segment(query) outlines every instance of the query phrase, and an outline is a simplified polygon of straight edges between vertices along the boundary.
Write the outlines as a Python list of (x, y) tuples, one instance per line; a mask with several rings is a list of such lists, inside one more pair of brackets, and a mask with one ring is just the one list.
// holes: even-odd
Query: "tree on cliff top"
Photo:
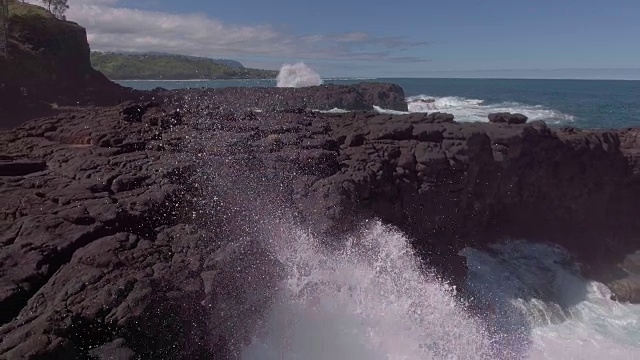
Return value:
[(43, 3), (48, 6), (48, 10), (57, 18), (64, 20), (65, 20), (65, 16), (64, 14), (69, 7), (68, 4), (68, 0), (42, 0)]

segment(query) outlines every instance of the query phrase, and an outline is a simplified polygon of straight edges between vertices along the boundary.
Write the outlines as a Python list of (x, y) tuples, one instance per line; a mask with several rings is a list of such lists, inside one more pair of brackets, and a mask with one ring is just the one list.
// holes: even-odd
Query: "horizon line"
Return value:
[[(640, 81), (640, 78), (554, 78), (540, 77), (542, 78), (520, 77), (461, 77), (439, 76), (416, 76), (412, 77), (402, 76), (377, 76), (363, 77), (359, 76), (355, 77), (347, 76), (331, 76), (320, 78), (324, 81), (342, 81), (363, 80), (361, 81), (374, 80), (401, 79), (444, 79), (467, 80), (554, 80), (577, 81)], [(141, 82), (146, 81), (187, 82), (229, 81), (276, 81), (276, 78), (252, 79), (246, 79), (240, 78), (234, 79), (229, 79), (109, 79), (115, 82), (122, 81)]]
[(382, 77), (377, 77), (374, 79), (449, 79), (472, 80), (555, 80), (578, 81), (640, 81), (640, 77), (636, 78), (580, 78), (552, 77), (548, 78), (546, 77), (515, 77), (459, 77), (437, 76), (422, 76), (418, 77), (392, 76), (386, 76)]

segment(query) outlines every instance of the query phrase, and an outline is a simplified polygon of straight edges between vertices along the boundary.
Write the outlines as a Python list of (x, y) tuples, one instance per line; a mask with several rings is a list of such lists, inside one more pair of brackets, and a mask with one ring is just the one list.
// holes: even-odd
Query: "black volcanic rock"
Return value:
[(611, 288), (617, 300), (623, 302), (640, 303), (640, 250), (628, 255), (616, 266), (619, 274), (616, 278), (609, 280), (607, 285)]
[(242, 112), (248, 110), (275, 111), (300, 112), (302, 110), (330, 110), (336, 108), (346, 110), (373, 110), (373, 105), (388, 109), (403, 111), (407, 111), (407, 105), (403, 89), (399, 85), (380, 83), (360, 83), (352, 86), (325, 85), (300, 88), (232, 88), (189, 90), (180, 90), (169, 93), (174, 97), (181, 98), (188, 97), (194, 101), (201, 101), (207, 103), (206, 109), (210, 112), (213, 110), (220, 111)]
[[(331, 86), (305, 89), (231, 89), (166, 92), (158, 104), (141, 103), (99, 108), (88, 108), (32, 121), (10, 132), (0, 133), (0, 248), (0, 358), (78, 358), (118, 356), (147, 359), (233, 358), (252, 334), (272, 300), (281, 269), (267, 244), (282, 234), (281, 224), (309, 229), (328, 245), (339, 246), (340, 235), (357, 230), (363, 221), (377, 218), (406, 232), (424, 262), (454, 280), (464, 276), (465, 265), (457, 250), (511, 238), (553, 242), (569, 249), (589, 276), (607, 282), (621, 300), (637, 301), (634, 252), (639, 251), (640, 175), (640, 129), (610, 131), (552, 130), (539, 121), (514, 127), (508, 124), (451, 122), (450, 116), (418, 114), (396, 116), (364, 111), (330, 115), (307, 110), (316, 106), (359, 105), (371, 90)], [(353, 98), (339, 100), (340, 94), (354, 94)], [(247, 110), (255, 106), (263, 112)]]
[[(137, 358), (217, 358), (232, 341), (226, 334), (240, 334), (251, 329), (237, 314), (254, 314), (243, 307), (257, 307), (253, 302), (267, 303), (264, 299), (242, 300), (248, 291), (270, 295), (257, 287), (271, 286), (272, 276), (247, 288), (246, 277), (256, 276), (253, 266), (267, 255), (258, 246), (241, 245), (225, 239), (225, 233), (220, 226), (210, 232), (193, 225), (200, 195), (192, 179), (196, 174), (197, 159), (183, 152), (193, 132), (186, 126), (175, 125), (168, 130), (159, 125), (172, 116), (172, 111), (150, 106), (141, 115), (144, 121), (132, 122), (120, 120), (123, 110), (133, 105), (87, 110), (31, 122), (12, 132), (0, 134), (0, 151), (3, 161), (0, 185), (2, 216), (0, 220), (0, 340), (0, 358), (85, 358), (89, 355), (103, 357), (115, 354)], [(156, 127), (148, 124), (150, 118), (158, 118)], [(322, 156), (309, 158), (311, 162), (322, 161)], [(261, 270), (259, 276), (268, 276), (268, 272)], [(242, 263), (248, 256), (254, 261)]]
[(32, 173), (38, 172), (46, 169), (46, 163), (42, 161), (32, 161), (28, 160), (24, 161), (18, 160), (12, 160), (6, 161), (0, 160), (0, 176), (17, 176), (26, 175)]
[(522, 114), (517, 113), (511, 114), (513, 113), (504, 112), (502, 113), (492, 113), (488, 115), (489, 122), (496, 123), (521, 124), (527, 123), (528, 117)]
[(84, 28), (75, 23), (57, 19), (46, 10), (33, 5), (15, 1), (12, 5), (23, 9), (20, 13), (10, 14), (7, 27), (8, 33), (7, 56), (0, 56), (0, 112), (2, 116), (0, 128), (9, 128), (18, 124), (23, 120), (55, 111), (52, 107), (86, 105), (115, 105), (123, 99), (138, 99), (143, 93), (124, 88), (110, 81), (102, 74), (91, 67), (89, 46)]
[(453, 122), (454, 120), (454, 115), (447, 113), (435, 112), (433, 113), (429, 113), (427, 117), (427, 120), (431, 122), (443, 123), (444, 122)]

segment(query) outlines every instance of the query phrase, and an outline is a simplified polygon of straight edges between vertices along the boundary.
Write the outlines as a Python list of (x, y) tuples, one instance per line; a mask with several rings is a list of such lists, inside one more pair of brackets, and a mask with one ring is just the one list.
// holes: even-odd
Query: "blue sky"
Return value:
[[(539, 74), (549, 74), (551, 69), (602, 69), (621, 68), (624, 74), (635, 74), (640, 65), (640, 0), (555, 0), (520, 1), (516, 0), (382, 1), (327, 0), (310, 2), (277, 0), (217, 1), (194, 0), (182, 1), (152, 0), (69, 0), (71, 8), (67, 17), (87, 27), (92, 48), (102, 50), (182, 52), (187, 54), (237, 59), (248, 65), (277, 69), (284, 62), (305, 61), (326, 76), (429, 76), (465, 74), (474, 77), (514, 69), (540, 69)], [(584, 76), (601, 71), (605, 76), (613, 76), (610, 70), (583, 70)], [(555, 76), (563, 76), (562, 72), (554, 71)], [(566, 76), (577, 76), (573, 71)]]

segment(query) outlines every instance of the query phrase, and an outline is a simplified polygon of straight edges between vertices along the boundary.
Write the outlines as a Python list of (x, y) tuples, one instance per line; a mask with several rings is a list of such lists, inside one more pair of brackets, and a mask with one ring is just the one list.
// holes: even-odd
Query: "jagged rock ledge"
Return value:
[[(229, 358), (251, 333), (278, 280), (278, 265), (262, 245), (274, 234), (269, 222), (285, 218), (309, 228), (330, 242), (340, 238), (335, 235), (356, 230), (362, 221), (376, 217), (407, 232), (423, 259), (451, 276), (463, 265), (455, 254), (462, 248), (512, 238), (554, 242), (570, 249), (589, 276), (608, 282), (621, 300), (640, 301), (634, 279), (637, 273), (640, 225), (634, 217), (640, 212), (640, 129), (594, 131), (569, 128), (553, 130), (540, 121), (527, 124), (455, 123), (445, 114), (384, 115), (363, 111), (340, 114), (314, 113), (307, 108), (338, 106), (327, 99), (354, 92), (356, 101), (339, 107), (360, 109), (398, 95), (392, 86), (382, 87), (372, 99), (355, 88), (193, 90), (156, 93), (156, 103), (124, 104), (115, 107), (89, 108), (29, 122), (20, 128), (0, 134), (0, 191), (2, 214), (0, 221), (0, 358), (108, 358), (114, 354), (126, 358)], [(246, 109), (261, 106), (262, 113)]]
[(215, 110), (221, 112), (240, 112), (249, 110), (270, 111), (289, 110), (293, 109), (326, 111), (336, 109), (358, 111), (372, 111), (374, 105), (387, 109), (407, 112), (408, 108), (405, 98), (404, 90), (396, 84), (368, 82), (349, 86), (328, 84), (319, 86), (296, 88), (257, 88), (243, 87), (195, 90), (191, 89), (168, 91), (156, 91), (157, 96), (169, 97), (175, 102), (181, 102), (183, 98), (194, 100), (206, 104), (205, 110)]

